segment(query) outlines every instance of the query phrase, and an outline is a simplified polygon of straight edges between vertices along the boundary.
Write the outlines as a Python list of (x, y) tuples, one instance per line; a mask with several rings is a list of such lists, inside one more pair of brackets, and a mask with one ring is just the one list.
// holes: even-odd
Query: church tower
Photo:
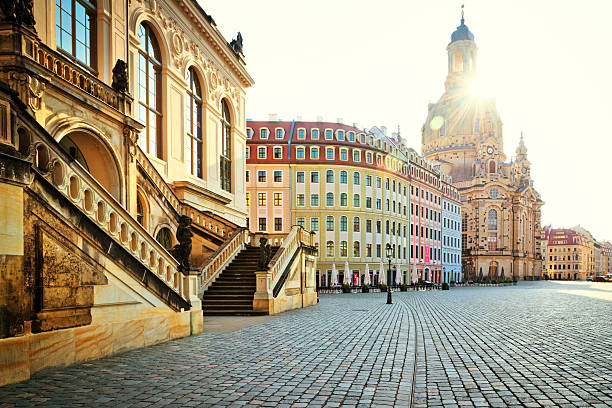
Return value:
[(507, 162), (503, 149), (502, 123), (493, 97), (483, 97), (474, 91), (474, 85), (477, 81), (477, 59), (478, 51), (473, 34), (465, 24), (465, 19), (462, 12), (461, 23), (451, 35), (451, 41), (446, 48), (448, 55), (448, 72), (445, 82), (445, 91), (437, 103), (429, 104), (427, 118), (422, 128), (422, 151), (424, 156), (452, 177), (452, 183), (461, 195), (462, 207), (462, 275), (469, 280), (492, 281), (511, 279), (539, 279), (541, 272), (540, 229), (541, 207), (544, 203), (533, 187), (526, 147), (522, 138), (516, 151), (516, 161)]
[(465, 24), (464, 16), (462, 11), (461, 24), (451, 36), (451, 42), (447, 45), (448, 61), (448, 74), (445, 86), (447, 92), (452, 89), (468, 88), (476, 71), (477, 47), (474, 41), (474, 36)]
[(503, 153), (502, 123), (497, 111), (494, 98), (485, 98), (475, 94), (472, 86), (476, 78), (477, 56), (478, 48), (474, 40), (474, 35), (465, 24), (465, 19), (462, 11), (461, 23), (451, 35), (451, 42), (447, 45), (448, 65), (448, 72), (445, 84), (445, 92), (437, 103), (429, 104), (427, 118), (422, 128), (422, 153), (426, 158), (439, 162), (441, 168), (455, 180), (464, 180), (474, 177), (474, 163), (479, 160), (479, 149), (486, 140), (485, 152), (490, 147), (499, 154), (496, 159), (505, 160)]

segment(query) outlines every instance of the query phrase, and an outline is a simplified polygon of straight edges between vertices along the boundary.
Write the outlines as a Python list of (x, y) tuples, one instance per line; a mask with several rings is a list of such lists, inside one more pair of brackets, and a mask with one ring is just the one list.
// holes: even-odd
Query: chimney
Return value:
[(270, 113), (269, 116), (269, 121), (277, 121), (278, 114), (274, 113)]
[(353, 125), (354, 128), (359, 129), (358, 123), (354, 122)]
[(321, 122), (323, 121), (323, 117), (321, 116), (317, 116), (317, 122)]
[(337, 123), (339, 124), (343, 124), (343, 118), (337, 118)]
[(303, 116), (299, 115), (296, 117), (296, 121), (300, 122), (302, 121), (302, 117)]
[(387, 127), (385, 126), (381, 126), (380, 128), (383, 134), (386, 135)]

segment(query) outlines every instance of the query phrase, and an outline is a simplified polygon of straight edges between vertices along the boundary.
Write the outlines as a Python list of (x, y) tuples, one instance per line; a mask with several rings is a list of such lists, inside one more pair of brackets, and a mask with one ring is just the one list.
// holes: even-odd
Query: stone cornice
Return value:
[(202, 15), (202, 11), (193, 3), (197, 0), (174, 0), (175, 3), (185, 12), (211, 45), (224, 62), (228, 65), (237, 76), (241, 83), (245, 88), (254, 85), (254, 80), (248, 73), (246, 69), (239, 59), (229, 47), (228, 43), (218, 30)]

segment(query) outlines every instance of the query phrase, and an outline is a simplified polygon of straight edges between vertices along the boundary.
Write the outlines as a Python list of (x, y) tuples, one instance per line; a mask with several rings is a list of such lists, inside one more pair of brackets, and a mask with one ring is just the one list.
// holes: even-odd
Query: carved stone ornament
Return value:
[(35, 32), (35, 22), (33, 14), (33, 0), (2, 0), (0, 3), (0, 22), (6, 22), (15, 23), (21, 26), (26, 26)]
[(128, 80), (127, 65), (122, 59), (118, 59), (112, 71), (112, 88), (118, 92), (125, 93), (128, 89)]
[(138, 133), (129, 127), (125, 126), (123, 130), (123, 133), (126, 143), (130, 157), (130, 161), (134, 161), (133, 160), (136, 154), (137, 145), (138, 137)]
[(182, 215), (179, 219), (179, 223), (176, 234), (176, 238), (179, 244), (175, 245), (172, 251), (172, 254), (179, 262), (182, 268), (186, 270), (190, 270), (191, 266), (189, 259), (192, 249), (192, 238), (194, 234), (191, 231), (191, 224), (192, 220), (189, 216)]
[(23, 72), (5, 71), (0, 73), (0, 80), (8, 84), (12, 89), (18, 93), (21, 100), (30, 108), (35, 112), (41, 109), (42, 103), (42, 98), (44, 93), (45, 85), (41, 80), (36, 77), (27, 74)]

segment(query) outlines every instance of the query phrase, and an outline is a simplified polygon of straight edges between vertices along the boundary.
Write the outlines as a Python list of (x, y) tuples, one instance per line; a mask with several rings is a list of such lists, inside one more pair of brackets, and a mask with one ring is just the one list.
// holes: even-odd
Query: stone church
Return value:
[(477, 74), (477, 49), (473, 33), (468, 29), (462, 16), (461, 23), (451, 35), (451, 42), (447, 45), (448, 59), (448, 73), (445, 83), (445, 92), (437, 103), (429, 104), (427, 118), (422, 129), (422, 152), (425, 157), (435, 162), (441, 170), (450, 175), (461, 196), (463, 206), (462, 233), (463, 272), (465, 280), (508, 280), (539, 279), (541, 270), (540, 227), (542, 201), (538, 192), (534, 189), (526, 147), (522, 135), (514, 159), (509, 161), (503, 150), (503, 125), (494, 98), (483, 98), (474, 94), (471, 89)]

